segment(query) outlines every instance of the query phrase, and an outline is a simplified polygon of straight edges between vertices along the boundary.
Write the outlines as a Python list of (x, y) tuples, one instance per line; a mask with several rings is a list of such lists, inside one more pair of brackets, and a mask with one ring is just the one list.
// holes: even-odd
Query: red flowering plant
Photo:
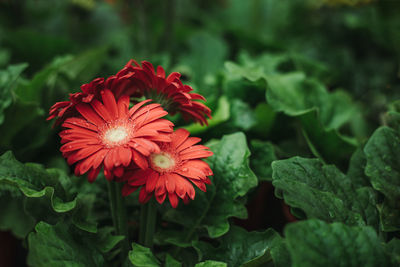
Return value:
[[(121, 209), (121, 197), (129, 195), (140, 187), (139, 201), (144, 204), (143, 215), (139, 220), (141, 225), (139, 242), (146, 246), (151, 247), (153, 243), (154, 225), (156, 210), (152, 203), (146, 204), (153, 196), (161, 205), (167, 196), (172, 207), (177, 208), (180, 197), (186, 205), (195, 198), (194, 185), (205, 192), (207, 184), (211, 184), (210, 176), (214, 175), (208, 163), (202, 160), (213, 155), (209, 148), (198, 144), (202, 139), (195, 137), (189, 137), (190, 133), (184, 129), (173, 130), (174, 123), (162, 117), (171, 114), (181, 113), (184, 119), (207, 125), (207, 117), (211, 119), (211, 110), (198, 100), (206, 100), (201, 95), (190, 92), (194, 89), (180, 81), (180, 74), (175, 72), (166, 77), (164, 69), (159, 66), (156, 72), (151, 63), (144, 61), (141, 67), (136, 61), (132, 60), (116, 74), (106, 79), (98, 78), (87, 84), (81, 85), (81, 92), (70, 94), (69, 101), (59, 102), (53, 105), (50, 109), (48, 120), (56, 119), (55, 125), (61, 125), (61, 152), (69, 164), (74, 166), (76, 176), (87, 174), (88, 182), (94, 182), (101, 171), (108, 180), (110, 193), (110, 202), (117, 234), (124, 235), (128, 241), (125, 210)], [(126, 254), (126, 242), (123, 249)]]

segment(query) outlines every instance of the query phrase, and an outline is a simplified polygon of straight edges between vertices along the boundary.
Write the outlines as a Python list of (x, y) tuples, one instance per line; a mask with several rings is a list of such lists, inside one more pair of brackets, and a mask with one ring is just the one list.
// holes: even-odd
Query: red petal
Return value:
[(142, 169), (147, 169), (148, 167), (148, 162), (146, 158), (139, 153), (134, 150), (131, 150), (133, 158), (133, 160), (137, 165), (139, 167)]
[(110, 90), (106, 89), (102, 91), (101, 90), (101, 94), (104, 105), (113, 119), (117, 119), (118, 117), (118, 109), (116, 101), (114, 96)]
[(118, 108), (119, 118), (123, 118), (124, 116), (128, 116), (129, 106), (129, 97), (128, 95), (124, 95), (120, 97), (117, 104)]
[(205, 158), (209, 157), (213, 155), (213, 152), (209, 151), (208, 151), (202, 150), (204, 151), (197, 151), (190, 153), (185, 154), (180, 156), (180, 159), (183, 160), (194, 159)]
[(98, 129), (97, 129), (96, 125), (93, 124), (88, 122), (88, 121), (81, 118), (71, 117), (72, 118), (67, 118), (63, 124), (62, 125), (63, 127), (68, 128), (73, 128), (78, 129), (82, 128), (88, 130), (90, 133), (89, 129), (90, 130), (94, 132), (97, 133)]
[(162, 77), (160, 78), (165, 78), (165, 70), (160, 66), (158, 66), (157, 69), (157, 76)]
[(78, 161), (88, 157), (103, 148), (100, 146), (89, 146), (84, 148), (83, 148), (69, 155), (67, 161), (70, 165)]
[(123, 176), (124, 174), (124, 168), (121, 166), (114, 168), (112, 171), (115, 176), (119, 178)]
[(167, 190), (169, 194), (172, 194), (175, 190), (175, 182), (174, 177), (168, 174), (163, 175), (166, 177), (165, 181), (165, 185)]
[[(151, 169), (141, 170), (143, 169), (137, 169), (136, 171), (130, 172), (128, 177), (125, 179), (127, 179), (129, 184), (132, 185), (142, 185), (146, 183), (146, 178), (147, 180), (148, 175), (150, 175), (153, 170)], [(140, 184), (137, 182), (140, 181)]]
[(145, 204), (143, 203), (147, 203), (150, 199), (152, 195), (147, 193), (144, 187), (142, 187), (139, 194), (139, 202)]
[(129, 116), (133, 116), (136, 111), (140, 109), (140, 107), (141, 107), (145, 104), (153, 100), (149, 99), (148, 99), (143, 101), (142, 101), (132, 107), (129, 111)]
[(171, 139), (172, 139), (171, 144), (172, 147), (176, 148), (182, 144), (182, 143), (186, 141), (190, 134), (188, 130), (180, 128), (182, 129), (178, 129), (172, 134)]
[(169, 196), (169, 200), (171, 204), (172, 207), (175, 208), (178, 206), (178, 202), (179, 202), (177, 195), (174, 193), (169, 193), (168, 196)]
[(147, 178), (146, 185), (146, 190), (149, 194), (150, 193), (155, 190), (155, 187), (159, 178), (159, 173), (154, 171), (150, 172)]
[[(181, 151), (186, 149), (192, 146), (201, 141), (201, 138), (195, 137), (189, 137), (188, 139), (177, 147), (177, 151)], [(208, 150), (208, 147), (207, 148)]]
[(156, 195), (156, 199), (161, 205), (163, 203), (165, 199), (167, 194), (165, 193), (161, 195)]
[(117, 147), (117, 154), (119, 157), (119, 161), (123, 164), (121, 165), (128, 166), (131, 162), (132, 154), (130, 149), (125, 147)]
[(110, 114), (107, 110), (107, 109), (101, 102), (96, 99), (90, 103), (92, 107), (97, 113), (99, 115), (106, 121), (111, 121), (113, 119)]
[(165, 194), (166, 193), (165, 182), (165, 177), (164, 175), (160, 175), (157, 181), (155, 189), (155, 194), (156, 196)]
[(199, 189), (205, 192), (206, 192), (206, 187), (204, 182), (202, 181), (195, 180), (191, 180), (192, 183), (196, 185)]
[(123, 196), (127, 196), (129, 195), (138, 189), (138, 187), (134, 187), (129, 185), (130, 184), (125, 184), (122, 189), (122, 194)]
[(102, 168), (93, 168), (93, 169), (89, 171), (88, 176), (88, 181), (91, 183), (95, 181), (101, 169)]
[(101, 125), (103, 125), (105, 122), (93, 109), (89, 104), (80, 103), (76, 105), (76, 108), (80, 114), (90, 122), (98, 126)]

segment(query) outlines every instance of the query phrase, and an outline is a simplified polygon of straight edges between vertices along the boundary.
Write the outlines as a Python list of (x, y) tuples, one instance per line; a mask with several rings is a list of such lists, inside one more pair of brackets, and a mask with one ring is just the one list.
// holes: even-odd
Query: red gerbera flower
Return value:
[(166, 79), (164, 69), (160, 66), (157, 67), (157, 72), (155, 72), (153, 65), (145, 61), (142, 62), (142, 68), (136, 61), (132, 60), (126, 64), (126, 66), (115, 75), (111, 76), (104, 82), (104, 78), (98, 78), (89, 83), (81, 86), (82, 92), (78, 92), (70, 95), (69, 101), (58, 102), (51, 107), (47, 121), (57, 117), (56, 125), (62, 123), (66, 118), (75, 116), (77, 113), (75, 106), (79, 103), (89, 103), (94, 99), (101, 100), (100, 91), (107, 89), (111, 90), (117, 99), (123, 95), (127, 95), (130, 97), (140, 97), (144, 96), (149, 99), (153, 99), (155, 103), (160, 103), (170, 114), (181, 113), (185, 120), (191, 119), (202, 124), (207, 124), (207, 117), (211, 119), (211, 111), (206, 105), (196, 100), (201, 100), (205, 101), (205, 98), (199, 94), (193, 93), (189, 93), (194, 90), (188, 85), (183, 85), (180, 79), (180, 74), (176, 72), (171, 73)]
[(189, 131), (182, 129), (177, 129), (171, 136), (171, 143), (160, 143), (160, 150), (152, 153), (148, 158), (149, 168), (127, 172), (124, 177), (127, 182), (124, 186), (122, 192), (124, 196), (130, 194), (141, 186), (139, 197), (140, 203), (146, 203), (154, 193), (157, 201), (161, 204), (165, 199), (167, 194), (172, 207), (176, 208), (178, 204), (178, 197), (182, 199), (186, 203), (191, 199), (193, 200), (195, 196), (195, 191), (192, 183), (203, 191), (206, 191), (206, 185), (211, 183), (209, 178), (213, 173), (208, 164), (200, 159), (209, 157), (214, 154), (204, 145), (194, 145), (202, 140), (196, 137), (189, 137)]
[(55, 118), (57, 118), (55, 125), (61, 124), (66, 118), (75, 116), (80, 113), (76, 112), (75, 105), (82, 103), (90, 103), (94, 99), (100, 99), (100, 91), (104, 89), (104, 78), (97, 78), (91, 82), (87, 84), (83, 84), (81, 87), (82, 92), (79, 92), (71, 94), (70, 95), (69, 101), (57, 102), (50, 108), (48, 120)]
[[(122, 71), (128, 72), (130, 76), (129, 83), (130, 92), (140, 93), (147, 98), (152, 99), (156, 102), (161, 104), (170, 114), (181, 113), (184, 119), (191, 119), (202, 124), (207, 124), (207, 117), (211, 119), (211, 110), (206, 105), (195, 100), (201, 100), (205, 101), (205, 98), (199, 94), (193, 93), (189, 93), (194, 90), (190, 86), (182, 84), (180, 80), (180, 73), (174, 72), (167, 77), (166, 78), (164, 69), (160, 66), (157, 67), (157, 72), (155, 72), (153, 65), (146, 61), (142, 61), (142, 67), (134, 60), (130, 60)], [(125, 94), (125, 92), (115, 91), (116, 97), (120, 94)]]
[(58, 102), (50, 108), (49, 116), (46, 120), (50, 120), (54, 118), (57, 118), (55, 125), (61, 124), (67, 118), (72, 117), (79, 114), (76, 109), (75, 106), (80, 103), (90, 103), (93, 99), (101, 100), (100, 92), (107, 88), (113, 92), (117, 99), (122, 95), (135, 96), (140, 96), (140, 91), (138, 95), (137, 90), (130, 79), (133, 69), (126, 66), (115, 75), (111, 76), (105, 81), (104, 78), (96, 78), (91, 82), (87, 84), (83, 84), (81, 87), (82, 92), (79, 92), (71, 94), (70, 95), (69, 101)]
[(102, 102), (96, 99), (92, 100), (90, 104), (80, 103), (74, 105), (80, 116), (67, 118), (62, 126), (67, 129), (60, 132), (61, 141), (64, 145), (60, 149), (70, 165), (76, 163), (75, 174), (81, 175), (89, 171), (88, 178), (90, 182), (94, 181), (102, 167), (107, 178), (112, 179), (114, 174), (119, 177), (124, 174), (124, 166), (129, 166), (133, 162), (141, 168), (147, 169), (148, 163), (146, 157), (153, 153), (160, 152), (160, 147), (154, 142), (169, 142), (173, 126), (172, 122), (161, 118), (168, 113), (158, 104), (151, 104), (143, 106), (151, 100), (142, 101), (129, 109), (129, 97), (125, 95), (119, 98), (118, 103), (110, 90), (102, 90), (101, 94)]

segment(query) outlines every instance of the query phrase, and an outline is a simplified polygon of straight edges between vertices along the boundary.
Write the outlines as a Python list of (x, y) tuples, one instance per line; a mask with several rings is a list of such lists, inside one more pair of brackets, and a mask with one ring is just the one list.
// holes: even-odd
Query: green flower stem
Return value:
[(127, 220), (126, 208), (125, 204), (125, 200), (122, 195), (122, 183), (116, 183), (115, 181), (116, 187), (115, 185), (116, 195), (117, 211), (118, 225), (119, 235), (122, 235), (126, 237), (123, 241), (122, 246), (122, 250), (124, 258), (126, 257), (129, 249), (129, 238)]
[(148, 205), (146, 203), (145, 205), (141, 205), (139, 227), (139, 244), (144, 245), (145, 236), (146, 230), (146, 225), (147, 209)]
[(144, 242), (145, 246), (150, 248), (151, 250), (153, 246), (154, 235), (156, 222), (157, 208), (154, 200), (152, 198), (147, 204), (148, 208), (147, 209), (147, 221), (146, 225), (145, 238)]
[(122, 242), (121, 246), (121, 261), (125, 261), (129, 248), (129, 239), (127, 223), (127, 217), (126, 212), (125, 201), (122, 195), (122, 183), (118, 183), (111, 180), (108, 184), (109, 193), (110, 199), (110, 203), (113, 220), (114, 226), (116, 230), (116, 234), (119, 235), (125, 236), (125, 238)]
[(152, 199), (147, 203), (148, 204), (142, 205), (141, 211), (140, 226), (139, 239), (139, 243), (151, 249), (152, 249), (153, 245), (154, 235), (156, 222), (157, 208), (154, 200)]
[(116, 234), (118, 234), (119, 233), (118, 226), (116, 211), (116, 199), (115, 192), (116, 194), (115, 186), (115, 182), (109, 181), (107, 183), (109, 198), (110, 206), (112, 217), (113, 224), (115, 228)]

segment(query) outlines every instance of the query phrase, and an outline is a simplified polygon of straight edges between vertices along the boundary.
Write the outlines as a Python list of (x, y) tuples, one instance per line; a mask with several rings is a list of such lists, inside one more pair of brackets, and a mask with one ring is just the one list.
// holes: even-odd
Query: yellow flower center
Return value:
[(113, 145), (118, 144), (125, 140), (128, 136), (129, 135), (126, 128), (122, 126), (118, 126), (120, 127), (112, 128), (110, 129), (105, 132), (104, 138), (106, 142)]
[(175, 160), (170, 154), (163, 152), (159, 153), (153, 153), (150, 157), (150, 164), (153, 169), (157, 171), (161, 171), (161, 172), (170, 170), (171, 169), (175, 166)]

